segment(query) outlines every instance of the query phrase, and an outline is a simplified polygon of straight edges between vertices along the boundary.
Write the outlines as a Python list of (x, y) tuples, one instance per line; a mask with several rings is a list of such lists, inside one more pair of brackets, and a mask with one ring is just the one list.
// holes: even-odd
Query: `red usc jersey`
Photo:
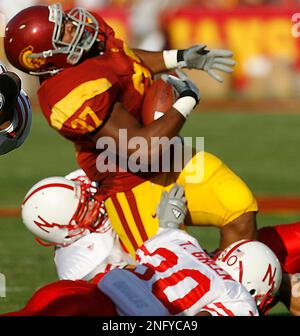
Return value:
[(99, 172), (96, 167), (96, 161), (101, 164), (100, 151), (96, 149), (96, 144), (91, 138), (91, 133), (98, 129), (102, 124), (109, 117), (116, 102), (120, 102), (133, 116), (140, 120), (140, 112), (145, 92), (151, 83), (151, 72), (124, 42), (115, 38), (112, 30), (107, 26), (108, 36), (105, 52), (101, 55), (90, 58), (75, 66), (66, 69), (43, 82), (38, 92), (39, 99), (42, 110), (50, 125), (75, 144), (78, 163), (91, 180), (100, 182), (101, 187), (100, 192), (102, 199), (116, 192), (128, 190), (143, 181), (147, 176), (138, 176), (118, 168), (113, 172)]

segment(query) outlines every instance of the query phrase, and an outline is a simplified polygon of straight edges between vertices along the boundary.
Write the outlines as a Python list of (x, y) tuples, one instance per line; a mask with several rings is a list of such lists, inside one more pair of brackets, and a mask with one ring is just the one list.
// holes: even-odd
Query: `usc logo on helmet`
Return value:
[(28, 56), (31, 54), (33, 54), (33, 50), (34, 50), (33, 46), (27, 46), (27, 47), (23, 49), (20, 53), (19, 57), (19, 61), (22, 66), (30, 70), (36, 70), (41, 68), (46, 62), (47, 61), (43, 58), (29, 58)]

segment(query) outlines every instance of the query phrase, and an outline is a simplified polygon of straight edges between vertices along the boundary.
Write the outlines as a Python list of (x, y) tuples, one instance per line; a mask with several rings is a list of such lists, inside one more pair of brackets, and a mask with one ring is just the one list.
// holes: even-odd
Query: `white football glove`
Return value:
[(190, 69), (197, 69), (202, 70), (208, 73), (208, 75), (219, 82), (223, 82), (222, 77), (217, 74), (214, 70), (218, 70), (225, 73), (232, 73), (233, 71), (232, 67), (237, 63), (232, 59), (233, 53), (228, 50), (219, 49), (207, 50), (206, 45), (200, 44), (184, 50), (178, 50), (177, 58), (179, 67), (186, 67)]
[(184, 196), (184, 188), (178, 184), (174, 184), (172, 188), (169, 193), (165, 191), (163, 193), (159, 204), (156, 211), (159, 221), (159, 226), (162, 228), (166, 228), (179, 229), (180, 225), (184, 223), (185, 218), (187, 211), (186, 200)]

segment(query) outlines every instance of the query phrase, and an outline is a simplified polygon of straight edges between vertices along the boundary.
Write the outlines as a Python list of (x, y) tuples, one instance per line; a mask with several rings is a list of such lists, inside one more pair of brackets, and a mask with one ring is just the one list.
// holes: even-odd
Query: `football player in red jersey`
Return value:
[[(271, 226), (273, 227), (264, 227), (259, 229), (257, 239), (270, 247), (279, 259), (281, 263), (283, 271), (283, 279), (281, 288), (277, 296), (277, 301), (282, 301), (293, 315), (300, 316), (300, 243), (300, 221), (296, 221), (298, 222)], [(272, 303), (275, 304), (276, 300)]]
[(5, 154), (21, 146), (29, 134), (31, 126), (31, 122), (32, 114), (29, 100), (25, 92), (21, 88), (21, 81), (17, 74), (7, 70), (6, 66), (0, 61), (0, 155)]
[[(124, 168), (124, 161), (119, 155), (116, 169), (107, 169), (106, 157), (103, 153), (103, 148), (96, 149), (97, 140), (112, 139), (116, 145), (115, 153), (119, 153), (121, 145), (125, 145), (125, 167), (131, 154), (138, 148), (130, 149), (128, 143), (137, 137), (142, 138), (148, 145), (144, 157), (149, 162), (154, 155), (150, 144), (152, 139), (166, 137), (170, 139), (177, 136), (187, 117), (199, 101), (200, 93), (196, 87), (190, 80), (167, 76), (166, 80), (173, 86), (178, 96), (177, 100), (161, 118), (145, 126), (141, 124), (141, 114), (143, 101), (154, 75), (174, 68), (183, 67), (205, 71), (217, 80), (223, 81), (213, 70), (220, 70), (229, 74), (234, 64), (231, 51), (222, 50), (207, 50), (203, 44), (183, 50), (166, 50), (162, 52), (150, 52), (139, 50), (131, 50), (125, 43), (114, 36), (114, 31), (99, 17), (81, 8), (75, 8), (65, 13), (59, 5), (30, 7), (20, 12), (7, 24), (4, 44), (8, 60), (20, 70), (43, 77), (42, 84), (38, 92), (41, 108), (50, 125), (66, 138), (75, 144), (78, 163), (91, 180), (100, 182), (98, 198), (104, 200), (112, 225), (129, 252), (133, 255), (139, 246), (156, 233), (159, 223), (155, 214), (156, 206), (163, 191), (171, 188), (174, 183), (184, 184), (188, 203), (189, 215), (185, 224), (196, 225), (211, 225), (219, 227), (222, 232), (221, 249), (242, 238), (254, 239), (256, 234), (255, 216), (258, 209), (255, 198), (245, 183), (228, 168), (221, 160), (206, 152), (197, 153), (180, 172), (134, 172)], [(197, 183), (187, 183), (187, 176), (191, 175), (189, 169), (204, 155), (204, 169), (198, 167), (203, 174), (203, 179)], [(120, 130), (127, 130), (127, 141), (119, 146), (120, 138)], [(161, 154), (159, 147), (156, 154)]]

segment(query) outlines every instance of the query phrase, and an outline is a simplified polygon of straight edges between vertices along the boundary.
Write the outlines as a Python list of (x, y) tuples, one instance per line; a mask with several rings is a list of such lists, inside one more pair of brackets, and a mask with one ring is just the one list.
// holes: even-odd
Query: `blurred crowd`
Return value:
[[(147, 6), (144, 4), (148, 4), (157, 9), (155, 11), (162, 10), (169, 6), (197, 5), (204, 8), (229, 9), (239, 6), (248, 6), (271, 5), (278, 5), (286, 7), (300, 4), (300, 0), (157, 0), (85, 0), (61, 0), (58, 2), (62, 3), (65, 8), (69, 8), (75, 6), (82, 6), (90, 9), (99, 8), (106, 6), (124, 6), (132, 8), (143, 6)], [(7, 18), (12, 17), (17, 12), (28, 6), (39, 4), (48, 4), (55, 3), (59, 0), (1, 0), (0, 5), (0, 11), (4, 13)]]
[[(121, 9), (126, 11), (128, 28), (130, 32), (130, 46), (148, 50), (161, 50), (168, 47), (168, 37), (161, 24), (161, 13), (166, 13), (170, 8), (175, 9), (184, 6), (193, 6), (218, 11), (229, 11), (236, 8), (258, 8), (264, 5), (268, 5), (283, 9), (298, 8), (300, 13), (300, 0), (59, 0), (0, 0), (0, 13), (3, 13), (6, 21), (12, 17), (19, 11), (29, 6), (39, 4), (49, 4), (59, 2), (67, 9), (76, 6), (80, 6), (92, 10), (100, 11), (105, 8)], [(294, 43), (286, 40), (286, 28), (290, 32), (290, 27), (283, 26), (287, 23), (278, 23), (275, 17), (272, 28), (264, 27), (269, 35), (271, 30), (277, 32), (277, 36), (271, 36), (273, 40), (268, 44), (268, 48), (279, 51), (278, 57), (271, 56), (263, 51), (264, 46), (257, 51), (254, 45), (260, 45), (262, 41), (254, 42), (242, 50), (244, 42), (243, 32), (238, 36), (233, 32), (231, 38), (238, 50), (240, 58), (235, 78), (226, 79), (226, 84), (211, 91), (209, 83), (202, 89), (207, 91), (207, 96), (216, 99), (229, 97), (233, 91), (237, 92), (239, 97), (243, 97), (244, 92), (246, 97), (262, 98), (269, 97), (300, 97), (300, 57), (295, 67), (294, 63), (297, 58)], [(251, 31), (257, 40), (257, 34), (264, 35), (258, 32), (260, 28), (253, 26)], [(285, 42), (289, 49), (277, 48), (280, 39)], [(221, 45), (214, 45), (214, 47), (229, 47), (221, 41)], [(246, 60), (244, 56), (248, 52), (252, 55)], [(210, 38), (214, 33), (214, 28), (210, 28)], [(196, 82), (200, 83), (203, 78), (195, 78)], [(175, 29), (175, 36), (181, 35), (179, 31)], [(248, 76), (245, 82), (245, 76), (239, 76), (242, 72)], [(3, 52), (0, 47), (0, 58), (3, 57)], [(287, 24), (291, 24), (291, 20), (288, 18)], [(291, 57), (285, 57), (289, 52)], [(285, 35), (281, 34), (285, 28)]]

